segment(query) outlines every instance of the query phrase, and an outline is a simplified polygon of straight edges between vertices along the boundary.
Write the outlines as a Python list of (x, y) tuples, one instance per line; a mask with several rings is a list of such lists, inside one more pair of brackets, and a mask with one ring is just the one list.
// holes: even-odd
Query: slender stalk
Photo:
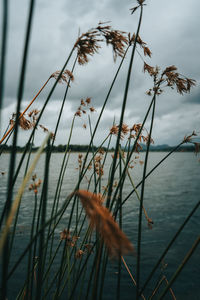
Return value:
[[(140, 197), (135, 185), (131, 176), (128, 170), (127, 169), (127, 174), (131, 183), (131, 184), (135, 191), (137, 197), (140, 203)], [(120, 208), (121, 210), (122, 204), (120, 203), (116, 203), (116, 206), (114, 216), (115, 214), (115, 217), (118, 210), (118, 206), (120, 211)], [(146, 210), (143, 204), (142, 208), (143, 207), (144, 214), (146, 218), (147, 222), (148, 222), (150, 218), (149, 218)], [(125, 159), (124, 161), (123, 155), (121, 149), (119, 149), (120, 156), (122, 160), (124, 165), (126, 164)]]
[[(19, 123), (19, 121), (29, 108), (32, 104), (37, 98), (41, 92), (47, 84), (49, 81), (51, 77), (49, 77), (42, 87), (40, 89), (38, 92), (30, 102), (23, 112), (19, 115), (18, 119), (18, 123)], [(9, 137), (9, 139), (11, 135), (8, 134), (12, 133), (12, 132), (16, 126), (17, 124), (17, 123), (14, 123), (14, 124), (10, 126), (9, 130), (4, 134), (0, 141), (0, 144), (4, 141), (6, 137), (9, 135)]]
[[(56, 125), (54, 133), (54, 138), (52, 142), (51, 148), (51, 150), (54, 144), (57, 132), (60, 122), (60, 121), (63, 111), (66, 100), (66, 99), (70, 85), (70, 78), (66, 88), (64, 96), (61, 107), (59, 113), (59, 114)], [(77, 57), (78, 59), (77, 55), (73, 64), (73, 66), (71, 70), (72, 74), (73, 73), (77, 62)]]
[[(18, 90), (17, 101), (16, 115), (18, 116), (20, 110), (21, 102), (23, 96), (24, 84), (26, 70), (28, 51), (33, 16), (34, 6), (34, 0), (30, 0), (30, 4), (28, 21), (25, 40), (23, 58), (20, 78)], [(13, 177), (15, 165), (16, 155), (16, 151), (18, 127), (18, 119), (16, 122), (16, 128), (13, 140), (11, 156), (10, 157), (10, 161), (8, 181), (7, 190), (7, 197), (5, 207), (6, 205), (6, 217), (8, 217), (12, 202), (12, 196), (13, 192), (12, 188), (13, 184)], [(2, 277), (2, 286), (1, 297), (3, 300), (6, 299), (7, 295), (7, 283), (6, 279), (8, 271), (9, 262), (9, 258), (7, 254), (9, 250), (9, 239), (7, 236), (6, 241), (4, 247), (3, 254)]]
[[(136, 146), (141, 133), (143, 129), (144, 125), (145, 124), (150, 111), (152, 106), (154, 102), (154, 95), (153, 97), (146, 113), (143, 121), (139, 131), (132, 147), (132, 149), (128, 157), (127, 155), (126, 165), (124, 167), (122, 175), (120, 179), (119, 180), (117, 187), (113, 196), (113, 198), (110, 206), (112, 207), (118, 192), (118, 191), (122, 184), (124, 179), (124, 177), (127, 171), (128, 165), (133, 153), (134, 153), (135, 149)], [(122, 201), (122, 206), (124, 203), (124, 201)], [(136, 188), (138, 187), (137, 185)]]
[(154, 266), (154, 267), (150, 273), (143, 286), (140, 291), (139, 296), (144, 291), (147, 285), (151, 279), (156, 270), (161, 263), (167, 253), (175, 241), (176, 239), (180, 234), (184, 228), (185, 226), (188, 222), (195, 212), (199, 207), (200, 205), (200, 201), (197, 202), (197, 203), (191, 211), (185, 220), (178, 229), (177, 231), (165, 249), (159, 258), (157, 262)]
[[(72, 267), (68, 269), (69, 265), (68, 263), (66, 264), (62, 274), (62, 279), (64, 276), (66, 271), (66, 267), (68, 270), (67, 277), (62, 287), (59, 295), (58, 298), (60, 298), (68, 282), (68, 296), (70, 296), (71, 286), (70, 284), (70, 290), (69, 287), (69, 283), (71, 280), (70, 273), (74, 270), (72, 281), (73, 283), (76, 279), (76, 273), (79, 278), (78, 280), (79, 281), (81, 277), (81, 276), (79, 277), (79, 276), (80, 271), (81, 267), (82, 259), (81, 259), (78, 267), (77, 272), (76, 272), (75, 268), (77, 260), (77, 258), (73, 263)], [(91, 231), (92, 231), (90, 226), (89, 226), (84, 237), (82, 242), (79, 248), (82, 249), (84, 244), (88, 238), (88, 236), (91, 236)], [(81, 234), (81, 230), (83, 229), (80, 229), (78, 236)], [(84, 218), (84, 220), (82, 224), (83, 225), (86, 218)], [(87, 267), (87, 265), (85, 265), (85, 270)], [(74, 232), (76, 230), (75, 228)], [(72, 256), (72, 251), (71, 254)]]
[(47, 276), (48, 276), (52, 265), (58, 252), (62, 242), (62, 240), (60, 240), (58, 245), (55, 251), (53, 256), (52, 257), (48, 265), (48, 267), (44, 276), (43, 277), (43, 283), (45, 281)]
[(178, 276), (188, 261), (191, 257), (200, 242), (200, 236), (198, 236), (193, 245), (186, 255), (181, 263), (175, 272), (167, 285), (161, 294), (158, 299), (159, 300), (163, 299), (167, 292)]
[(148, 140), (146, 153), (145, 158), (143, 173), (143, 177), (142, 184), (140, 200), (139, 216), (138, 225), (138, 229), (137, 248), (137, 255), (136, 278), (137, 285), (136, 288), (136, 300), (139, 299), (140, 278), (140, 271), (141, 251), (141, 245), (142, 225), (142, 214), (144, 197), (145, 179), (146, 174), (147, 166), (149, 151), (151, 140), (153, 126), (155, 111), (156, 99), (156, 95), (155, 97), (153, 106), (152, 117), (151, 122), (149, 135)]
[(59, 271), (58, 274), (58, 278), (56, 286), (56, 291), (54, 296), (53, 299), (58, 299), (58, 295), (60, 291), (60, 288), (62, 279), (63, 267), (66, 256), (66, 251), (68, 254), (69, 248), (67, 245), (67, 240), (65, 240), (65, 242), (63, 244), (63, 249), (61, 258)]
[(142, 4), (140, 7), (141, 8), (140, 12), (140, 16), (137, 30), (133, 47), (130, 60), (128, 71), (125, 88), (124, 95), (121, 112), (119, 127), (117, 139), (116, 143), (114, 156), (113, 160), (113, 164), (111, 174), (109, 185), (108, 193), (107, 197), (107, 201), (106, 206), (109, 207), (110, 205), (112, 190), (113, 181), (114, 181), (115, 170), (117, 159), (118, 150), (120, 142), (121, 135), (121, 131), (123, 123), (124, 116), (126, 105), (128, 94), (129, 87), (131, 75), (132, 68), (134, 56), (136, 48), (137, 40), (139, 33), (142, 20), (143, 8)]
[(38, 258), (38, 263), (37, 282), (36, 295), (36, 299), (40, 299), (42, 291), (42, 280), (44, 269), (45, 258), (44, 255), (44, 251), (45, 231), (43, 228), (45, 224), (46, 214), (47, 203), (48, 193), (48, 184), (49, 176), (50, 150), (50, 140), (48, 140), (46, 156), (45, 167), (44, 181), (43, 185), (42, 196), (42, 209), (41, 220), (41, 224), (40, 228), (42, 229), (40, 235), (39, 247)]
[[(150, 300), (154, 299), (153, 298), (156, 294), (159, 288), (163, 282), (164, 280), (167, 284), (169, 283), (165, 275), (163, 275), (161, 279), (160, 279), (153, 292), (149, 299)], [(176, 300), (176, 298), (172, 289), (170, 287), (169, 290), (173, 299), (174, 300)]]
[[(121, 256), (119, 257), (118, 266), (118, 272), (117, 289), (117, 298), (115, 299), (120, 300), (120, 291), (121, 285), (120, 287), (121, 283)], [(122, 200), (122, 187), (119, 192), (119, 198), (117, 202), (119, 202), (120, 207), (119, 212), (119, 226), (122, 230), (122, 206), (120, 205)], [(120, 154), (119, 163), (119, 178), (121, 178), (122, 174), (122, 159)], [(121, 150), (121, 146), (120, 145), (119, 150)]]
[(102, 265), (101, 280), (100, 289), (99, 296), (99, 300), (104, 299), (102, 298), (103, 296), (103, 291), (105, 279), (106, 272), (107, 268), (108, 258), (108, 254), (106, 250), (104, 250), (104, 255)]
[(1, 52), (0, 71), (0, 128), (1, 126), (1, 110), (3, 101), (4, 83), (5, 67), (6, 59), (7, 45), (8, 19), (9, 16), (8, 11), (9, 0), (4, 0), (3, 3), (2, 22), (2, 35), (1, 48)]
[[(31, 282), (30, 283), (32, 276), (28, 275), (31, 273), (31, 264), (32, 264), (34, 260), (34, 256), (32, 254), (32, 247), (31, 247), (29, 252), (28, 261), (27, 273), (26, 278), (27, 278), (26, 289), (26, 293), (25, 300), (31, 299), (32, 297), (32, 290), (30, 290), (30, 286)], [(30, 241), (32, 240), (34, 232), (35, 223), (37, 207), (37, 194), (34, 195), (35, 197), (34, 211), (33, 214), (32, 223), (30, 237)]]
[(159, 280), (156, 285), (151, 295), (148, 300), (152, 300), (153, 298), (156, 294), (164, 280), (165, 276), (163, 275), (162, 274), (161, 279), (159, 277)]
[[(179, 144), (174, 148), (161, 160), (146, 174), (145, 179), (149, 177), (157, 167), (161, 165), (166, 159), (180, 147), (183, 143), (182, 141), (180, 144)], [(123, 206), (124, 204), (136, 190), (142, 183), (143, 181), (142, 179), (136, 186), (128, 195), (123, 201), (122, 204)]]
[[(94, 174), (93, 172), (94, 176), (94, 180), (95, 188), (94, 193), (96, 193), (97, 182), (96, 173), (95, 161), (94, 146), (92, 141), (91, 145), (93, 157), (94, 158), (93, 160), (93, 164)], [(92, 128), (91, 123), (90, 116), (88, 116), (89, 125), (91, 138), (92, 140)]]
[(95, 263), (95, 267), (94, 282), (92, 292), (92, 299), (97, 299), (98, 291), (98, 287), (99, 277), (101, 261), (103, 249), (103, 241), (101, 240), (97, 242), (97, 249)]
[(47, 237), (48, 240), (51, 237), (60, 221), (73, 196), (73, 193), (66, 198), (66, 199), (63, 205), (56, 215), (54, 216), (46, 222), (43, 226), (34, 236), (32, 240), (26, 247), (9, 273), (7, 279), (9, 279), (17, 268), (21, 261), (22, 261), (26, 254), (29, 250), (32, 245), (36, 240), (44, 228), (45, 228), (53, 221), (57, 218), (59, 217), (59, 218), (53, 228), (49, 235)]
[(38, 161), (43, 150), (45, 145), (49, 138), (49, 136), (47, 136), (42, 145), (39, 149), (35, 156), (34, 160), (25, 177), (20, 187), (14, 200), (8, 216), (6, 221), (5, 226), (1, 234), (0, 241), (0, 255), (3, 250), (4, 246), (5, 245), (7, 236), (8, 236), (11, 225), (14, 218), (17, 210), (19, 206), (21, 199), (22, 196), (27, 183), (29, 180), (33, 171), (35, 168)]
[(99, 124), (104, 111), (108, 100), (110, 96), (112, 90), (118, 76), (120, 70), (126, 57), (126, 55), (129, 49), (130, 45), (129, 45), (126, 50), (124, 54), (114, 77), (107, 94), (100, 113), (96, 124), (94, 128), (92, 137), (91, 138), (90, 143), (88, 147), (88, 150), (85, 156), (85, 159), (83, 165), (82, 170), (83, 172), (86, 163), (89, 152), (89, 150), (91, 146), (97, 130)]
[[(73, 299), (74, 293), (76, 289), (77, 285), (79, 281), (79, 279), (81, 276), (84, 270), (90, 256), (90, 254), (88, 254), (80, 271), (76, 280), (72, 289), (72, 291), (70, 295), (69, 300)], [(92, 251), (96, 244), (96, 242), (95, 242), (92, 247), (91, 250)]]
[[(60, 193), (64, 176), (68, 161), (68, 158), (66, 165), (65, 162), (67, 155), (68, 150), (72, 135), (74, 124), (75, 118), (75, 114), (72, 121), (68, 142), (67, 147), (66, 147), (64, 156), (60, 171), (59, 177), (56, 189), (54, 200), (51, 213), (51, 216), (53, 216), (54, 212), (57, 213), (57, 211), (59, 203)], [(69, 83), (66, 89), (60, 111), (56, 126), (56, 128), (54, 132), (55, 137), (57, 132), (57, 131), (60, 121), (66, 99), (69, 87)], [(50, 258), (48, 259), (51, 259), (51, 255), (53, 246), (54, 235), (53, 234), (50, 250)], [(73, 73), (77, 60), (77, 56), (72, 67), (72, 71)], [(50, 232), (51, 226), (53, 224), (50, 224), (48, 233)], [(54, 141), (53, 139), (52, 145), (51, 149), (52, 149)]]
[(17, 178), (23, 162), (27, 151), (28, 149), (28, 145), (29, 145), (33, 135), (34, 135), (34, 133), (40, 120), (47, 105), (61, 77), (63, 72), (67, 65), (74, 51), (74, 47), (73, 47), (67, 59), (64, 64), (62, 69), (61, 70), (53, 86), (50, 91), (44, 104), (37, 120), (35, 126), (32, 131), (30, 136), (23, 153), (14, 176), (13, 182), (13, 186)]
[[(16, 214), (13, 228), (10, 242), (10, 250), (8, 255), (10, 259), (11, 255), (12, 250), (15, 237), (16, 228), (18, 220), (19, 213), (20, 209), (21, 201), (20, 201)], [(31, 143), (31, 147), (29, 152), (27, 161), (25, 170), (24, 175), (24, 179), (28, 171), (30, 159), (32, 149), (32, 145)], [(33, 137), (32, 144), (34, 140), (34, 135)]]

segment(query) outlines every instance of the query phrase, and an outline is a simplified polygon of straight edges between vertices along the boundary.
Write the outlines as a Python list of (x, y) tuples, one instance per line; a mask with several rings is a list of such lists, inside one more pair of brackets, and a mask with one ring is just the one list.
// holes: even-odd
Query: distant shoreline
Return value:
[[(150, 152), (169, 152), (175, 148), (176, 146), (163, 145), (159, 145), (157, 146), (151, 145), (150, 148)], [(87, 145), (69, 145), (69, 151), (74, 152), (87, 152), (89, 146)], [(188, 146), (181, 146), (174, 152), (194, 152), (196, 148), (192, 145)], [(55, 153), (61, 153), (65, 152), (67, 146), (65, 145), (60, 145), (56, 146), (53, 146), (52, 152)], [(0, 146), (0, 151), (1, 149), (4, 153), (8, 153), (12, 151), (12, 146), (4, 145), (5, 144), (1, 145)], [(20, 147), (18, 145), (16, 151), (20, 153), (24, 151), (26, 146)], [(90, 146), (89, 152), (95, 151), (99, 150), (97, 146), (94, 146), (93, 149)], [(36, 152), (39, 148), (40, 147), (35, 147), (33, 146), (31, 150), (32, 152)], [(141, 148), (140, 152), (145, 152), (146, 150), (146, 145), (142, 145), (142, 150)], [(115, 149), (113, 147), (108, 151), (112, 153)], [(103, 150), (106, 151), (106, 147), (102, 147)], [(30, 145), (29, 148), (30, 150)]]

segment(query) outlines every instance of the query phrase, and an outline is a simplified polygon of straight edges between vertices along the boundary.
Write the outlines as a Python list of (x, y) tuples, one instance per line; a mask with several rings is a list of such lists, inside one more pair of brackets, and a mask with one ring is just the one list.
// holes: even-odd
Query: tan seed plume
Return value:
[[(74, 81), (74, 77), (71, 71), (70, 71), (66, 69), (66, 70), (63, 71), (61, 76), (59, 80), (58, 81), (60, 83), (66, 82), (69, 86), (69, 81)], [(55, 78), (57, 80), (58, 76), (59, 76), (61, 71), (56, 71), (49, 77), (51, 78)]]
[(110, 212), (106, 207), (102, 206), (102, 201), (99, 201), (99, 195), (90, 192), (85, 190), (80, 190), (75, 193), (79, 197), (86, 212), (86, 214), (90, 221), (91, 226), (97, 230), (101, 236), (108, 250), (109, 256), (118, 258), (121, 254), (122, 255), (135, 251), (134, 250), (133, 246), (129, 240), (119, 227)]

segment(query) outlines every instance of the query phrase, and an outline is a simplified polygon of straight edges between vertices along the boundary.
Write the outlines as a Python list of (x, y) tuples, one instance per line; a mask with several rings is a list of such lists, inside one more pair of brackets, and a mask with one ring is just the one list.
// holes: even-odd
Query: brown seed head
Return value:
[(91, 98), (89, 97), (87, 97), (85, 101), (88, 105), (89, 104), (91, 103)]
[(145, 57), (147, 54), (150, 58), (152, 54), (152, 53), (148, 47), (143, 47)]
[[(25, 118), (24, 114), (23, 116), (20, 117), (19, 122), (19, 126), (24, 130), (28, 130), (32, 128), (34, 124), (32, 122)], [(13, 121), (13, 125), (15, 123), (14, 119)], [(19, 116), (21, 114), (20, 112)]]
[(78, 250), (77, 250), (75, 254), (75, 258), (80, 259), (81, 259), (84, 253), (84, 251), (80, 249)]
[(40, 180), (39, 178), (37, 182), (36, 180), (36, 174), (32, 176), (33, 183), (29, 185), (29, 190), (33, 190), (36, 195), (38, 193), (38, 189), (40, 186), (42, 182), (41, 178)]
[[(58, 81), (59, 83), (63, 83), (65, 82), (69, 85), (70, 80), (71, 81), (74, 81), (74, 77), (71, 71), (70, 71), (66, 69), (66, 70), (63, 71), (61, 76)], [(61, 71), (57, 71), (53, 73), (50, 77), (51, 78), (55, 78), (57, 80), (59, 76)]]
[(85, 106), (85, 103), (83, 99), (81, 99), (81, 105), (84, 106)]
[(81, 117), (81, 111), (79, 110), (77, 110), (75, 114), (75, 116)]
[(122, 124), (122, 131), (121, 129), (122, 133), (122, 134), (127, 135), (129, 132), (130, 131), (127, 124)]
[(40, 124), (39, 125), (43, 130), (44, 132), (48, 132), (49, 130), (44, 126)]
[(145, 62), (144, 63), (143, 71), (145, 72), (146, 71), (151, 75), (149, 76), (153, 76), (155, 73), (155, 68), (149, 65)]
[(110, 134), (117, 135), (118, 133), (118, 126), (115, 125), (114, 124), (110, 130)]
[(89, 108), (91, 112), (95, 112), (96, 111), (94, 107), (91, 107)]
[(90, 253), (92, 252), (92, 245), (90, 244), (85, 244), (84, 247), (87, 252)]
[(126, 236), (119, 227), (113, 218), (109, 210), (105, 207), (100, 204), (97, 195), (85, 190), (80, 190), (75, 193), (79, 196), (86, 213), (86, 214), (90, 221), (91, 226), (97, 230), (101, 236), (108, 250), (110, 256), (119, 258), (117, 257), (134, 251), (133, 246)]
[(113, 30), (111, 27), (111, 26), (106, 25), (108, 26), (102, 25), (106, 23), (99, 22), (99, 24), (97, 28), (96, 28), (105, 39), (107, 45), (111, 45), (113, 50), (113, 58), (115, 62), (118, 56), (122, 57), (123, 56), (125, 51), (125, 47), (128, 43), (128, 40), (126, 36), (125, 37), (125, 32), (117, 30)]
[(69, 230), (68, 229), (64, 229), (61, 233), (60, 231), (60, 239), (63, 240), (70, 240), (71, 239), (71, 235)]
[(129, 10), (131, 10), (131, 14), (132, 14), (141, 6), (146, 4), (142, 4), (146, 1), (144, 0), (137, 0), (137, 2), (139, 5), (134, 7)]
[(102, 155), (104, 155), (105, 152), (103, 148), (101, 148), (97, 151)]
[(33, 110), (28, 113), (28, 117), (30, 117), (30, 118), (37, 115), (40, 111), (36, 109)]
[(87, 32), (82, 34), (77, 40), (74, 46), (76, 48), (77, 48), (78, 63), (82, 65), (88, 62), (89, 61), (88, 57), (89, 55), (91, 56), (98, 52), (99, 48), (101, 48), (102, 47), (98, 44), (103, 40), (99, 39), (99, 35), (100, 36), (96, 29), (92, 29)]

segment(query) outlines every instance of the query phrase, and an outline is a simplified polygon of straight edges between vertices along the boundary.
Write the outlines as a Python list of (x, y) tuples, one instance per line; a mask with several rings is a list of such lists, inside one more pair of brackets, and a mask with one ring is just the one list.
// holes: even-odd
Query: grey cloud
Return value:
[[(129, 9), (136, 5), (136, 1), (105, 0), (99, 1), (85, 0), (67, 1), (63, 0), (57, 1), (36, 1), (36, 6), (29, 53), (24, 95), (24, 101), (29, 101), (36, 93), (53, 72), (61, 69), (78, 35), (79, 27), (82, 33), (95, 26), (100, 21), (112, 21), (111, 25), (115, 28), (126, 31), (136, 32), (139, 12), (131, 15)], [(146, 1), (141, 29), (141, 36), (153, 53), (152, 59), (144, 57), (147, 63), (154, 66), (158, 65), (162, 68), (175, 64), (180, 72), (188, 77), (200, 80), (199, 72), (200, 66), (199, 60), (200, 42), (198, 30), (200, 23), (198, 15), (200, 5), (198, 1), (187, 2), (182, 0), (174, 1)], [(112, 49), (105, 46), (84, 66), (76, 66), (74, 74), (76, 80), (72, 84), (68, 95), (65, 113), (61, 123), (58, 142), (62, 142), (62, 133), (66, 125), (65, 119), (69, 125), (71, 117), (79, 104), (80, 99), (88, 96), (92, 97), (93, 105), (99, 110), (102, 105), (120, 60), (113, 64)], [(4, 119), (9, 119), (9, 115), (13, 109), (12, 103), (16, 101), (16, 97), (19, 78), (28, 8), (28, 2), (24, 0), (10, 2), (10, 16), (5, 95), (4, 108)], [(182, 133), (177, 125), (172, 135), (166, 133), (172, 125), (172, 117), (177, 119), (184, 126), (183, 118), (188, 118), (188, 129), (200, 126), (192, 116), (199, 103), (199, 93), (195, 90), (191, 91), (191, 95), (180, 96), (174, 91), (167, 90), (157, 99), (156, 118), (160, 133), (155, 130), (159, 140), (163, 137), (172, 142)], [(140, 123), (151, 100), (145, 95), (145, 91), (153, 85), (150, 77), (142, 72), (143, 62), (136, 52), (127, 103), (126, 121), (131, 123), (135, 120)], [(129, 53), (110, 96), (107, 106), (106, 118), (102, 118), (102, 134), (112, 121), (114, 116), (119, 117), (120, 107), (123, 97), (125, 83), (130, 54)], [(58, 85), (48, 105), (49, 110), (45, 120), (48, 126), (53, 128), (56, 121), (56, 113), (53, 113), (55, 108), (61, 105), (66, 85)], [(53, 85), (54, 79), (51, 79), (48, 85), (38, 98), (34, 106), (41, 107)], [(67, 68), (71, 69), (74, 56)], [(182, 114), (183, 110), (188, 113)], [(142, 55), (142, 50), (138, 49)]]
[(183, 102), (187, 103), (196, 104), (200, 104), (200, 91), (198, 88), (198, 91), (195, 91), (197, 92), (190, 95), (187, 95), (187, 97), (185, 97), (185, 101)]

